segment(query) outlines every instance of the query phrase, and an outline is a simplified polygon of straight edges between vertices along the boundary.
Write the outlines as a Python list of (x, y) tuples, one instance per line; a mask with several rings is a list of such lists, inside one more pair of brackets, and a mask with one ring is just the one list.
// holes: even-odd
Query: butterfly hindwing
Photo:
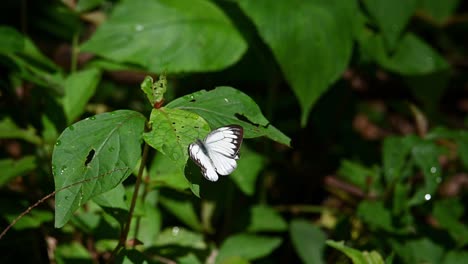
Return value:
[(218, 179), (218, 175), (228, 175), (236, 169), (237, 165), (236, 161), (239, 157), (238, 154), (243, 138), (243, 128), (238, 125), (231, 125), (219, 128), (209, 133), (204, 141), (197, 140), (197, 142), (192, 143), (189, 147), (189, 153), (191, 158), (201, 169), (203, 174), (208, 180), (215, 181)]

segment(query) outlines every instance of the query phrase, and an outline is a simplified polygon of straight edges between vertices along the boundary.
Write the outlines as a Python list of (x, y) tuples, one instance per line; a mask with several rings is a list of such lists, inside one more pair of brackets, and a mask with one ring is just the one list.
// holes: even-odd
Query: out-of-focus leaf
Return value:
[(93, 260), (91, 256), (89, 251), (78, 242), (74, 242), (70, 243), (65, 243), (58, 245), (54, 252), (55, 254), (55, 258), (58, 264), (75, 263), (80, 263), (85, 264), (87, 263), (92, 264)]
[(24, 36), (14, 29), (10, 27), (4, 26), (0, 26), (0, 37), (1, 41), (0, 48), (0, 54), (7, 54), (16, 52), (21, 51), (24, 49)]
[(433, 211), (433, 215), (437, 220), (441, 227), (445, 228), (453, 238), (457, 242), (459, 247), (462, 247), (468, 243), (468, 228), (460, 219), (463, 214), (464, 208), (462, 204), (459, 200), (455, 199), (448, 199), (444, 200), (439, 200), (435, 202)]
[(419, 7), (421, 11), (428, 15), (438, 24), (443, 24), (455, 11), (460, 2), (459, 0), (446, 0), (442, 1), (436, 0), (419, 0)]
[(171, 228), (167, 228), (161, 231), (156, 240), (154, 245), (159, 247), (170, 246), (175, 246), (186, 247), (196, 249), (206, 249), (206, 245), (203, 239), (202, 234), (196, 233), (180, 227), (175, 226)]
[(250, 219), (249, 224), (246, 229), (247, 231), (252, 232), (275, 232), (285, 231), (287, 228), (287, 224), (280, 214), (276, 212), (273, 208), (267, 206), (259, 205), (251, 207), (250, 212)]
[[(53, 213), (49, 211), (40, 210), (36, 209), (25, 215), (15, 224), (12, 228), (16, 230), (21, 230), (35, 228), (40, 227), (43, 223), (53, 221)], [(17, 210), (6, 213), (4, 211), (2, 214), (10, 223), (22, 213), (20, 210)], [(22, 208), (22, 210), (26, 210), (26, 208)], [(3, 210), (5, 210), (4, 208), (3, 206)]]
[[(146, 203), (142, 206), (144, 210), (142, 215), (137, 215), (138, 219), (134, 218), (131, 223), (131, 229), (130, 227), (129, 237), (137, 239), (142, 242), (144, 247), (147, 248), (153, 246), (155, 242), (158, 238), (158, 235), (161, 230), (162, 222), (162, 218), (160, 210), (152, 204)], [(135, 235), (135, 230), (137, 223), (138, 220), (138, 234)]]
[(381, 30), (385, 39), (388, 50), (393, 50), (400, 36), (417, 7), (418, 0), (398, 0), (394, 1), (378, 0), (365, 0), (363, 3), (370, 14), (374, 19)]
[(223, 263), (227, 259), (233, 257), (240, 257), (248, 260), (252, 260), (260, 258), (268, 255), (281, 244), (281, 238), (275, 237), (258, 236), (254, 235), (244, 234), (239, 234), (228, 237), (222, 244), (217, 255), (215, 263)]
[(66, 116), (69, 124), (71, 123), (84, 112), (85, 107), (88, 101), (93, 95), (100, 80), (101, 75), (100, 71), (94, 68), (90, 68), (79, 72), (73, 73), (67, 77), (64, 88), (65, 90), (65, 94), (63, 98), (63, 105)]
[(429, 139), (449, 139), (454, 141), (457, 145), (457, 151), (460, 158), (462, 162), (466, 169), (468, 169), (468, 132), (463, 130), (450, 130), (446, 128), (442, 127), (437, 127), (429, 132), (426, 137)]
[(97, 7), (102, 4), (105, 0), (79, 0), (76, 5), (76, 11), (79, 12), (83, 12), (88, 11), (92, 9)]
[(249, 264), (250, 262), (246, 259), (239, 256), (233, 256), (225, 259), (221, 262), (218, 264)]
[(346, 68), (350, 59), (353, 43), (352, 35), (357, 17), (357, 1), (330, 1), (308, 0), (277, 1), (261, 0), (239, 0), (238, 2), (241, 8), (254, 23), (260, 35), (271, 49), (282, 70), (298, 99), (302, 110), (301, 124), (305, 126), (311, 108), (318, 99), (341, 74)]
[(260, 172), (264, 167), (266, 161), (264, 157), (249, 149), (244, 146), (241, 148), (240, 155), (241, 157), (238, 161), (238, 166), (236, 170), (229, 176), (236, 184), (242, 192), (250, 196), (254, 194), (255, 190), (256, 182)]
[(377, 251), (373, 251), (369, 252), (365, 251), (361, 252), (355, 249), (345, 246), (343, 242), (338, 242), (330, 240), (326, 240), (326, 244), (338, 250), (339, 250), (346, 255), (352, 260), (353, 264), (384, 264), (384, 261), (382, 257)]
[(173, 161), (180, 169), (184, 168), (188, 158), (188, 146), (197, 139), (201, 139), (205, 137), (210, 130), (208, 125), (204, 119), (198, 115), (184, 110), (168, 108), (164, 107), (159, 109), (153, 109), (151, 114), (150, 121), (152, 125), (152, 130), (143, 135), (144, 140), (151, 146)]
[(304, 220), (293, 220), (290, 225), (290, 234), (293, 245), (296, 251), (300, 257), (304, 264), (316, 264), (325, 263), (323, 257), (323, 253), (325, 246), (326, 236), (324, 232), (319, 228)]
[(65, 129), (57, 141), (52, 158), (52, 171), (54, 175), (56, 195), (55, 222), (56, 227), (62, 227), (70, 218), (75, 210), (91, 198), (114, 188), (131, 174), (141, 155), (141, 138), (144, 128), (145, 119), (140, 113), (128, 110), (119, 110), (113, 112), (100, 114), (78, 122)]
[(380, 174), (379, 168), (375, 166), (370, 168), (364, 166), (358, 163), (351, 161), (347, 160), (343, 160), (339, 169), (338, 172), (339, 175), (349, 182), (359, 187), (364, 190), (367, 190), (369, 186), (368, 185), (370, 179), (372, 183), (373, 182), (377, 182), (379, 178), (379, 172)]
[(0, 138), (15, 139), (21, 139), (34, 144), (39, 144), (42, 142), (41, 138), (37, 135), (36, 134), (36, 130), (31, 126), (30, 126), (26, 129), (21, 128), (17, 126), (11, 118), (7, 117), (6, 117), (0, 121)]
[(205, 263), (198, 259), (197, 256), (193, 253), (188, 253), (187, 255), (177, 258), (177, 263), (180, 264), (200, 264)]
[(415, 240), (407, 240), (402, 243), (393, 242), (392, 246), (397, 255), (403, 259), (403, 263), (441, 263), (444, 253), (444, 249), (439, 245), (435, 243), (427, 238), (423, 238)]
[(392, 224), (392, 217), (391, 213), (388, 209), (384, 207), (383, 201), (362, 201), (359, 205), (357, 210), (357, 214), (361, 219), (372, 227), (385, 230), (385, 231), (394, 232), (396, 231)]
[(36, 158), (33, 156), (24, 156), (23, 158), (18, 160), (8, 159), (4, 159), (0, 160), (0, 172), (1, 170), (0, 179), (0, 187), (8, 183), (8, 182), (16, 177), (21, 176), (26, 173), (36, 168)]
[(130, 0), (117, 4), (109, 20), (99, 27), (91, 39), (82, 46), (83, 50), (95, 53), (115, 61), (132, 63), (140, 65), (153, 72), (213, 71), (222, 69), (236, 62), (246, 50), (247, 46), (242, 37), (227, 17), (217, 6), (206, 0)]
[(421, 75), (444, 71), (449, 69), (449, 65), (441, 55), (437, 53), (434, 49), (418, 37), (411, 33), (407, 33), (398, 44), (394, 52), (390, 52), (385, 48), (383, 38), (382, 36), (367, 30), (363, 30), (358, 38), (363, 53), (371, 57), (383, 67), (389, 70), (406, 76), (413, 75)]
[(190, 199), (184, 196), (180, 197), (172, 197), (168, 195), (160, 195), (159, 201), (162, 206), (169, 211), (181, 221), (190, 227), (195, 230), (202, 230), (202, 226), (199, 219), (197, 215), (193, 204)]
[(97, 203), (98, 205), (102, 207), (117, 208), (121, 209), (128, 210), (129, 207), (126, 201), (125, 189), (123, 185), (119, 184), (114, 188), (109, 191), (93, 197), (93, 201)]
[(415, 136), (409, 136), (405, 137), (388, 137), (384, 140), (383, 147), (383, 163), (384, 175), (387, 183), (391, 183), (398, 180), (402, 177), (402, 173), (408, 156), (411, 152), (412, 147), (420, 140)]
[(244, 137), (248, 138), (266, 136), (271, 139), (286, 145), (290, 145), (290, 138), (289, 138), (270, 124), (268, 120), (265, 118), (260, 109), (253, 99), (240, 91), (231, 87), (217, 87), (216, 89), (209, 91), (202, 90), (179, 98), (169, 103), (166, 107), (189, 111), (197, 114), (205, 119), (213, 129), (231, 124), (236, 124), (241, 125), (244, 129)]
[(445, 264), (463, 264), (468, 262), (468, 252), (464, 251), (449, 251), (445, 256), (442, 262), (440, 263)]

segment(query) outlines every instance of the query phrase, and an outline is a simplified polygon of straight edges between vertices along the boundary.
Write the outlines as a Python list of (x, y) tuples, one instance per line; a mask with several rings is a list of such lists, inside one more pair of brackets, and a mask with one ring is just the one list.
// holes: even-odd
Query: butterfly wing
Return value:
[(204, 145), (212, 162), (212, 164), (216, 172), (221, 175), (228, 175), (236, 169), (237, 165), (238, 153), (242, 142), (243, 136), (243, 128), (238, 125), (229, 125), (231, 126), (222, 127), (217, 129), (213, 131), (205, 138)]
[(210, 158), (202, 151), (202, 147), (200, 146), (201, 142), (195, 142), (189, 145), (189, 153), (190, 157), (201, 169), (203, 176), (207, 179), (211, 181), (217, 181), (219, 177)]

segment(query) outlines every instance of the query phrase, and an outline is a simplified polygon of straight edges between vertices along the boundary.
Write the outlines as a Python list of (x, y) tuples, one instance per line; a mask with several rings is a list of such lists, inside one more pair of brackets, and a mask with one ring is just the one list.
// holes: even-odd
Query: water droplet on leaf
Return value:
[(95, 120), (96, 118), (97, 117), (94, 116), (90, 117), (90, 120)]
[(57, 146), (60, 146), (61, 145), (61, 141), (60, 140), (56, 140), (58, 141), (54, 144)]
[(424, 198), (427, 202), (428, 201), (431, 199), (431, 195), (429, 194), (425, 194)]
[(430, 172), (434, 174), (437, 172), (437, 168), (435, 167), (431, 167)]
[(179, 227), (176, 226), (172, 228), (172, 234), (173, 236), (177, 236), (178, 235), (180, 230)]

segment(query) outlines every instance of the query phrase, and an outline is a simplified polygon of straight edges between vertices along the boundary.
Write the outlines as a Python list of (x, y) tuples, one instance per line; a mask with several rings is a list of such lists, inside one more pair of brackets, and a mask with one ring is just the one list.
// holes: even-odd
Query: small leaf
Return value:
[(455, 12), (457, 7), (460, 3), (460, 0), (446, 0), (442, 1), (438, 0), (419, 0), (419, 6), (421, 10), (434, 20), (437, 24), (441, 25), (449, 19)]
[(285, 135), (270, 124), (268, 120), (264, 117), (258, 105), (248, 96), (240, 91), (230, 87), (217, 87), (216, 89), (209, 91), (202, 90), (179, 98), (169, 103), (166, 107), (171, 108), (180, 109), (192, 112), (204, 118), (209, 124), (212, 129), (231, 124), (240, 124), (244, 129), (244, 137), (248, 138), (266, 136), (278, 142), (289, 146), (290, 142), (290, 138)]
[(145, 120), (143, 116), (137, 112), (126, 110), (121, 110), (94, 116), (78, 122), (66, 128), (58, 139), (52, 155), (52, 170), (54, 175), (56, 195), (55, 227), (62, 227), (70, 218), (75, 210), (91, 198), (114, 188), (127, 177), (128, 177), (136, 165), (141, 154), (141, 136), (143, 132)]
[(378, 252), (374, 251), (369, 252), (365, 251), (361, 252), (355, 249), (348, 247), (344, 245), (343, 241), (339, 242), (334, 241), (330, 240), (326, 240), (326, 244), (338, 250), (339, 250), (346, 255), (352, 260), (353, 264), (384, 264), (384, 261), (382, 257)]
[(150, 118), (150, 122), (152, 125), (152, 130), (143, 135), (144, 140), (151, 146), (173, 161), (178, 167), (182, 169), (184, 168), (188, 158), (188, 146), (197, 139), (201, 139), (205, 137), (210, 130), (208, 125), (204, 119), (198, 115), (184, 110), (167, 108), (163, 108), (157, 109), (153, 109)]
[(216, 5), (206, 0), (174, 0), (170, 1), (156, 0), (128, 0), (117, 3), (110, 18), (105, 23), (101, 25), (91, 39), (82, 46), (82, 50), (95, 53), (115, 61), (137, 64), (153, 72), (213, 71), (223, 69), (239, 60), (246, 50), (247, 46), (241, 35), (236, 29), (228, 18)]
[(168, 228), (164, 229), (158, 236), (154, 244), (154, 245), (159, 247), (170, 246), (177, 246), (190, 248), (197, 249), (206, 249), (207, 246), (203, 239), (202, 234), (196, 233), (180, 227), (174, 226), (176, 227)]
[(270, 254), (274, 250), (281, 244), (281, 238), (275, 237), (271, 237), (259, 236), (244, 234), (239, 234), (228, 237), (222, 244), (217, 255), (215, 263), (223, 263), (227, 259), (233, 257), (240, 257), (248, 260), (252, 260), (256, 259), (261, 258)]
[(383, 147), (383, 163), (384, 175), (387, 183), (391, 183), (398, 180), (402, 177), (402, 173), (408, 156), (410, 153), (413, 146), (418, 142), (418, 138), (414, 136), (408, 136), (406, 137), (388, 137), (384, 140)]
[(241, 190), (245, 194), (250, 196), (254, 194), (256, 185), (256, 181), (258, 177), (260, 172), (264, 167), (266, 162), (264, 157), (249, 149), (245, 146), (241, 147), (240, 155), (241, 157), (238, 161), (238, 166), (236, 170), (232, 173), (230, 177), (234, 182)]
[(279, 232), (287, 230), (287, 224), (280, 214), (276, 212), (273, 208), (266, 206), (260, 205), (250, 207), (250, 219), (249, 224), (246, 229), (247, 231), (252, 232)]
[(23, 129), (17, 126), (10, 117), (6, 117), (0, 121), (0, 138), (15, 139), (21, 139), (34, 144), (39, 144), (43, 141), (41, 139), (37, 134), (36, 136), (36, 131), (32, 126), (28, 126), (28, 128), (27, 129)]
[(433, 215), (440, 225), (442, 227), (448, 231), (449, 233), (457, 243), (458, 247), (462, 247), (468, 243), (468, 226), (464, 225), (461, 219), (464, 209), (463, 204), (459, 200), (455, 199), (448, 199), (444, 200), (439, 200), (435, 202), (433, 211)]
[(342, 160), (338, 173), (339, 175), (349, 182), (359, 187), (364, 190), (367, 190), (369, 186), (368, 185), (369, 179), (372, 182), (377, 182), (379, 179), (379, 168), (374, 166), (374, 167), (369, 168), (355, 162), (347, 160)]
[(396, 232), (396, 231), (392, 224), (392, 215), (390, 211), (384, 207), (383, 201), (362, 201), (359, 205), (357, 211), (357, 215), (365, 222), (374, 228), (382, 229), (389, 232)]
[(94, 68), (89, 69), (80, 71), (80, 72), (73, 73), (67, 77), (64, 88), (65, 90), (65, 94), (63, 98), (63, 105), (66, 117), (67, 117), (68, 123), (71, 123), (84, 112), (85, 107), (88, 101), (94, 94), (101, 77), (100, 71)]
[(0, 179), (0, 187), (8, 183), (8, 182), (16, 177), (21, 176), (36, 168), (36, 158), (33, 156), (24, 156), (23, 158), (18, 160), (8, 159), (4, 159), (0, 160), (0, 172), (1, 170)]
[(392, 247), (395, 252), (403, 261), (403, 263), (441, 263), (442, 258), (444, 253), (444, 248), (440, 245), (435, 243), (431, 240), (427, 238), (420, 238), (422, 239), (409, 240), (405, 240), (405, 242), (401, 244), (394, 242)]
[(159, 200), (161, 205), (166, 209), (172, 213), (175, 217), (185, 224), (193, 229), (198, 231), (202, 230), (202, 226), (199, 219), (197, 215), (193, 204), (189, 198), (185, 196), (181, 196), (171, 195), (161, 195)]
[(293, 220), (290, 225), (290, 234), (293, 245), (297, 253), (305, 264), (316, 264), (325, 263), (323, 257), (323, 252), (325, 247), (326, 235), (321, 229), (304, 220)]
[(57, 264), (63, 264), (72, 262), (81, 263), (94, 263), (91, 256), (87, 249), (77, 242), (71, 242), (73, 243), (62, 244), (58, 245), (55, 251), (54, 251)]

